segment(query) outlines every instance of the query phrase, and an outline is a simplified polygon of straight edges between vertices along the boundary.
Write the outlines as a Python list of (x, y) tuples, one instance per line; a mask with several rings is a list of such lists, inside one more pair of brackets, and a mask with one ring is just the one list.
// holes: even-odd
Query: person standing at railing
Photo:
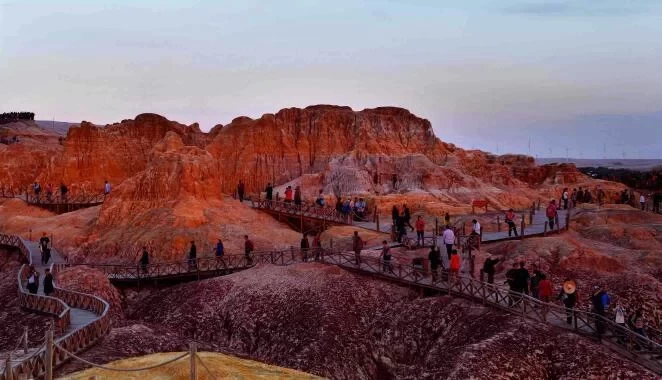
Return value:
[(392, 224), (395, 226), (400, 213), (398, 207), (395, 205), (393, 205), (392, 210)]
[(189, 270), (197, 268), (197, 248), (194, 241), (190, 241), (191, 244), (189, 252), (188, 260)]
[(45, 273), (43, 285), (43, 290), (45, 295), (48, 296), (54, 292), (54, 278), (49, 268), (45, 268)]
[(51, 183), (49, 183), (46, 188), (46, 196), (47, 202), (51, 203), (53, 198), (53, 187)]
[(37, 182), (36, 181), (33, 185), (33, 189), (35, 200), (37, 203), (40, 201), (41, 185)]
[(250, 255), (254, 249), (254, 245), (252, 241), (249, 239), (248, 235), (244, 235), (245, 243), (244, 242), (245, 258), (246, 262), (248, 266), (252, 265), (252, 259)]
[(450, 273), (452, 278), (455, 282), (459, 281), (459, 273), (461, 265), (461, 259), (457, 251), (458, 250), (453, 249), (451, 254), (450, 263)]
[(382, 262), (382, 272), (389, 272), (393, 273), (391, 265), (391, 259), (392, 259), (390, 251), (390, 247), (385, 239), (383, 242), (382, 240), (382, 247), (379, 258)]
[(493, 284), (494, 280), (495, 268), (496, 264), (501, 260), (498, 258), (494, 258), (489, 253), (483, 265), (483, 270), (482, 268), (483, 273), (487, 274), (487, 283), (489, 284)]
[(237, 188), (237, 194), (239, 198), (240, 202), (243, 202), (245, 193), (245, 186), (243, 182), (243, 180), (240, 180), (238, 185)]
[(441, 261), (440, 250), (436, 245), (432, 245), (429, 252), (428, 257), (429, 262), (433, 281), (436, 281), (438, 277), (438, 271)]
[(516, 273), (516, 286), (519, 292), (529, 295), (529, 286), (530, 276), (529, 272), (525, 267), (525, 262), (519, 262), (519, 267)]
[(594, 292), (592, 296), (591, 295), (592, 313), (601, 316), (595, 319), (596, 334), (599, 339), (604, 333), (604, 323), (600, 317), (604, 317), (610, 303), (610, 299), (606, 291), (603, 286), (596, 285), (594, 288)]
[(416, 220), (415, 225), (417, 236), (417, 243), (420, 247), (424, 246), (424, 240), (425, 222), (422, 217), (423, 216), (419, 215)]
[(360, 265), (360, 255), (365, 243), (364, 242), (361, 238), (358, 233), (358, 231), (354, 231), (354, 234), (352, 238), (352, 244), (353, 250), (355, 254), (355, 263), (357, 266)]
[[(45, 265), (48, 261), (47, 256), (47, 251), (50, 240), (46, 232), (43, 232), (42, 236), (39, 241), (39, 245), (41, 253), (41, 263)], [(50, 256), (50, 252), (49, 251), (48, 256)]]
[(521, 297), (519, 294), (521, 292), (518, 286), (517, 276), (518, 266), (516, 262), (513, 262), (512, 268), (507, 271), (505, 275), (506, 279), (505, 283), (509, 285), (509, 291), (510, 289), (508, 301), (509, 305), (507, 306), (511, 307), (519, 301)]
[(60, 196), (62, 203), (66, 203), (67, 201), (68, 188), (67, 187), (64, 183), (61, 183), (60, 188)]
[(548, 219), (548, 223), (550, 230), (554, 230), (555, 221), (558, 214), (557, 208), (555, 200), (551, 200), (546, 210), (546, 216)]
[(318, 206), (323, 207), (325, 206), (325, 201), (323, 191), (324, 190), (320, 189), (318, 195), (318, 196), (315, 202)]
[(268, 208), (271, 208), (272, 207), (273, 195), (273, 187), (271, 183), (268, 183), (265, 189), (266, 199), (266, 204)]
[(449, 261), (451, 258), (451, 256), (456, 237), (450, 225), (446, 225), (445, 229), (443, 233), (442, 238), (444, 244), (446, 248), (448, 259)]
[(537, 265), (534, 264), (532, 267), (533, 267), (533, 274), (530, 279), (530, 289), (532, 297), (537, 298), (535, 299), (540, 299), (539, 294), (539, 290), (540, 282), (544, 276), (542, 272), (538, 269)]
[(142, 252), (141, 257), (139, 261), (140, 267), (142, 272), (146, 274), (148, 270), (149, 260), (149, 255), (147, 250), (145, 246), (142, 247)]
[(219, 238), (216, 245), (215, 250), (215, 255), (217, 259), (217, 262), (222, 262), (225, 266), (224, 258), (223, 260), (224, 252), (224, 245), (221, 239)]
[[(568, 188), (564, 188), (562, 192), (561, 201), (563, 202), (563, 206), (564, 210), (567, 210), (568, 208), (569, 197)], [(560, 204), (559, 205), (560, 207)]]
[(411, 213), (406, 203), (403, 205), (404, 216), (406, 225), (410, 228), (412, 232), (415, 230), (413, 226), (412, 226), (410, 222), (411, 220)]
[(35, 266), (31, 264), (29, 267), (28, 281), (27, 286), (27, 290), (32, 294), (37, 294), (39, 286), (39, 275), (38, 271), (33, 267)]
[(315, 235), (312, 241), (312, 247), (314, 252), (314, 256), (315, 262), (319, 260), (322, 253), (321, 235), (321, 231), (316, 234)]
[(573, 188), (573, 189), (570, 196), (571, 204), (571, 208), (575, 208), (577, 203), (578, 197), (577, 188)]
[(641, 210), (644, 211), (645, 211), (645, 207), (646, 199), (645, 195), (642, 193), (640, 196), (639, 202), (641, 207)]
[(401, 214), (397, 216), (395, 223), (398, 244), (403, 242), (403, 238), (407, 236), (406, 229), (406, 225), (404, 215), (402, 212)]
[(106, 179), (104, 182), (104, 196), (109, 196), (111, 192), (111, 185)]
[(545, 275), (541, 273), (540, 276), (540, 281), (538, 284), (538, 293), (539, 299), (543, 302), (542, 311), (542, 316), (544, 321), (546, 321), (546, 317), (548, 312), (548, 307), (547, 305), (550, 301), (552, 296), (553, 290), (551, 280), (547, 279)]
[(287, 186), (285, 192), (285, 197), (284, 202), (287, 204), (292, 203), (293, 199), (293, 192), (291, 186)]
[(308, 253), (310, 246), (308, 238), (306, 233), (304, 233), (302, 238), (300, 242), (300, 247), (302, 254), (302, 261), (306, 262), (308, 258)]
[[(614, 309), (614, 320), (616, 324), (624, 329), (627, 329), (626, 323), (625, 310), (622, 305), (618, 302), (616, 302), (616, 306)], [(622, 331), (618, 331), (618, 343), (623, 344), (624, 342), (624, 335)]]
[(516, 228), (515, 219), (515, 214), (513, 209), (511, 207), (505, 214), (505, 222), (507, 223), (508, 227), (508, 236), (511, 237), (513, 232), (514, 232), (515, 237), (518, 237), (517, 226)]

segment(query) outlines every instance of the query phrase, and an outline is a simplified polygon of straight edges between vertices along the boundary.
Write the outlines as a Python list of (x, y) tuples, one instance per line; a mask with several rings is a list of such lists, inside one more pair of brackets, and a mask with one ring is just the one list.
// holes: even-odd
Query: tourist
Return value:
[(45, 273), (43, 285), (43, 289), (44, 293), (46, 296), (50, 296), (54, 291), (54, 279), (52, 274), (49, 268), (45, 268)]
[(143, 273), (147, 275), (148, 270), (149, 260), (149, 255), (145, 245), (144, 247), (143, 245), (142, 250), (141, 257), (139, 261), (140, 266)]
[(352, 247), (355, 254), (355, 263), (357, 266), (360, 265), (360, 257), (361, 251), (364, 247), (364, 242), (358, 234), (358, 231), (354, 231), (354, 234), (352, 238)]
[(515, 222), (515, 217), (516, 217), (513, 209), (511, 207), (505, 214), (505, 222), (507, 223), (508, 227), (508, 236), (511, 237), (513, 232), (514, 232), (515, 237), (519, 237), (518, 236), (517, 228)]
[(557, 298), (559, 300), (563, 303), (566, 309), (566, 320), (567, 324), (572, 324), (572, 321), (574, 313), (574, 308), (577, 302), (578, 296), (577, 294), (575, 282), (569, 279), (566, 279), (563, 284), (562, 288)]
[(35, 198), (35, 202), (39, 202), (40, 198), (41, 188), (40, 184), (37, 182), (36, 181), (33, 185), (33, 190)]
[(449, 260), (451, 259), (452, 249), (453, 251), (453, 246), (455, 242), (455, 235), (450, 225), (446, 225), (442, 238), (444, 244), (446, 248), (448, 259)]
[(67, 186), (63, 183), (61, 183), (60, 188), (60, 197), (62, 202), (66, 203), (67, 199), (68, 190)]
[(292, 203), (293, 199), (293, 192), (291, 186), (287, 186), (285, 192), (285, 197), (284, 202), (287, 203)]
[(482, 269), (483, 273), (487, 274), (487, 283), (489, 284), (493, 284), (494, 280), (495, 268), (496, 264), (501, 260), (498, 258), (493, 258), (493, 256), (489, 254), (488, 254), (486, 259), (484, 262), (483, 267)]
[(415, 225), (417, 237), (417, 244), (420, 246), (424, 246), (424, 241), (425, 221), (421, 218), (423, 217), (419, 215), (416, 220)]
[(538, 284), (538, 288), (537, 290), (539, 299), (543, 302), (542, 309), (542, 316), (544, 321), (546, 321), (546, 316), (548, 312), (549, 308), (548, 303), (550, 302), (553, 291), (553, 287), (550, 279), (546, 278), (546, 277), (542, 272), (540, 275), (540, 280)]
[(46, 251), (47, 251), (50, 240), (46, 232), (43, 232), (42, 236), (39, 241), (39, 246), (41, 253), (41, 263), (45, 265), (46, 263), (47, 265), (46, 255)]
[(189, 269), (193, 268), (197, 268), (197, 248), (194, 241), (191, 241), (190, 244), (191, 244), (189, 252), (188, 261)]
[(595, 322), (596, 334), (599, 340), (604, 332), (604, 324), (602, 318), (605, 314), (604, 296), (606, 293), (601, 286), (596, 285), (594, 288), (594, 292), (591, 298), (592, 309), (591, 312), (597, 315)]
[(355, 214), (356, 212), (356, 203), (358, 202), (358, 198), (356, 197), (353, 199), (348, 199), (350, 200), (349, 207), (351, 212)]
[(450, 273), (455, 282), (459, 281), (459, 273), (461, 264), (461, 260), (457, 250), (453, 249), (451, 254), (450, 263)]
[(505, 283), (508, 284), (510, 292), (509, 291), (508, 306), (510, 307), (514, 306), (519, 301), (521, 297), (520, 295), (521, 291), (518, 285), (518, 266), (517, 262), (513, 262), (512, 268), (507, 271), (505, 275), (506, 279)]
[(46, 247), (43, 252), (42, 254), (43, 262), (44, 265), (47, 265), (50, 260), (51, 256), (51, 247)]
[(335, 208), (337, 213), (342, 214), (343, 214), (343, 203), (341, 197), (337, 197)]
[(626, 328), (627, 330), (625, 314), (625, 310), (618, 301), (614, 310), (614, 322), (621, 328), (616, 330), (618, 338), (617, 342), (620, 344), (624, 344), (625, 330)]
[(243, 182), (243, 180), (240, 180), (238, 185), (237, 188), (237, 194), (240, 201), (241, 202), (243, 202), (245, 193), (245, 186)]
[(46, 196), (47, 200), (49, 203), (52, 202), (53, 196), (53, 187), (51, 183), (50, 182), (47, 186), (46, 191)]
[(544, 275), (541, 271), (540, 272), (538, 268), (535, 264), (532, 266), (533, 270), (533, 274), (530, 279), (530, 285), (531, 295), (533, 298), (540, 299), (539, 292), (539, 286), (540, 282), (544, 276)]
[(643, 337), (647, 337), (645, 330), (643, 313), (643, 309), (641, 308), (640, 307), (630, 319), (631, 324), (635, 332)]
[(302, 238), (300, 242), (300, 246), (302, 257), (302, 261), (307, 261), (308, 257), (308, 253), (310, 246), (308, 238), (306, 233), (304, 233)]
[(252, 261), (251, 254), (254, 250), (254, 246), (253, 242), (249, 239), (248, 235), (244, 235), (245, 242), (244, 245), (245, 256), (246, 262), (248, 266), (252, 265)]
[(570, 198), (571, 200), (571, 208), (572, 208), (576, 207), (578, 194), (576, 188), (573, 188)]
[(579, 190), (577, 196), (577, 203), (579, 204), (584, 203), (584, 192), (582, 188), (583, 187), (579, 187)]
[(273, 186), (270, 184), (272, 183), (268, 183), (265, 189), (266, 197), (266, 204), (268, 208), (271, 208), (272, 207), (273, 195)]
[(302, 195), (301, 191), (300, 186), (296, 186), (295, 188), (294, 195), (294, 203), (297, 208), (300, 208), (302, 204)]
[(481, 234), (481, 226), (479, 222), (475, 219), (473, 219), (472, 222), (472, 230), (471, 235), (476, 235), (480, 236)]
[(346, 199), (343, 203), (343, 213), (347, 218), (350, 214), (352, 209), (351, 208), (350, 199)]
[(366, 203), (364, 199), (363, 198), (359, 198), (357, 205), (356, 203), (357, 214), (360, 220), (365, 220), (366, 208)]
[(645, 211), (645, 206), (646, 198), (644, 194), (642, 193), (640, 196), (639, 201), (641, 208), (642, 211)]
[(104, 182), (104, 196), (106, 196), (110, 195), (111, 191), (111, 187), (110, 183), (106, 180)]
[(404, 215), (404, 211), (398, 215), (398, 216), (396, 220), (396, 225), (397, 239), (398, 243), (404, 243), (403, 238), (407, 236), (406, 228), (406, 224)]
[(39, 274), (36, 270), (32, 264), (29, 267), (27, 290), (32, 294), (37, 294), (39, 285)]
[(382, 249), (379, 257), (382, 261), (382, 272), (387, 272), (393, 273), (393, 271), (391, 265), (391, 259), (392, 259), (390, 251), (390, 247), (385, 239), (383, 242), (382, 240)]
[(317, 261), (319, 260), (322, 254), (321, 233), (321, 231), (316, 234), (315, 235), (312, 242), (312, 246), (314, 253), (314, 260)]
[(548, 218), (548, 222), (550, 230), (550, 231), (554, 229), (556, 219), (558, 214), (555, 200), (551, 200), (546, 210), (546, 217)]
[(445, 225), (450, 225), (451, 220), (450, 215), (447, 211), (444, 216)]
[(436, 245), (432, 245), (429, 252), (428, 257), (432, 274), (432, 278), (433, 282), (437, 280), (438, 274), (438, 269), (440, 265), (441, 261), (440, 251)]
[(324, 207), (325, 203), (325, 201), (322, 188), (321, 190), (320, 188), (318, 195), (318, 196), (315, 202), (318, 206), (323, 207)]
[(215, 255), (217, 259), (217, 262), (222, 262), (225, 266), (224, 258), (223, 260), (224, 252), (224, 245), (221, 238), (218, 238), (215, 250)]
[(568, 209), (568, 203), (569, 199), (568, 188), (564, 188), (563, 190), (561, 199), (563, 203), (563, 207), (565, 211), (566, 210)]
[(392, 210), (392, 220), (394, 227), (396, 224), (396, 222), (399, 217), (400, 212), (399, 211), (398, 207), (395, 205), (393, 205)]
[(592, 195), (589, 189), (587, 188), (584, 193), (584, 203), (592, 203), (593, 199), (592, 200)]
[(404, 217), (406, 225), (410, 228), (412, 232), (415, 230), (413, 226), (410, 224), (411, 216), (410, 210), (406, 204), (406, 203), (403, 205)]
[(516, 273), (516, 285), (520, 292), (529, 295), (529, 287), (530, 275), (528, 271), (525, 267), (525, 262), (519, 262), (519, 267)]

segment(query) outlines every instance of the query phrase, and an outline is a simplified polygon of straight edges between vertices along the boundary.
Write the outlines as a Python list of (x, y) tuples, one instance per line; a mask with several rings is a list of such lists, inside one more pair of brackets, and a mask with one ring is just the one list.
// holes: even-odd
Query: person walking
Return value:
[(568, 188), (564, 188), (562, 193), (562, 197), (561, 198), (563, 202), (563, 206), (564, 210), (567, 210), (568, 208), (569, 197)]
[(146, 248), (146, 246), (143, 246), (141, 256), (139, 262), (141, 270), (144, 274), (147, 274), (148, 270), (149, 260), (149, 254)]
[(271, 183), (268, 183), (265, 189), (266, 199), (266, 203), (268, 208), (271, 208), (273, 199), (273, 187)]
[(29, 272), (28, 276), (27, 289), (31, 294), (37, 294), (39, 286), (39, 274), (34, 267), (35, 266), (31, 264), (29, 267)]
[(525, 262), (519, 262), (519, 267), (516, 273), (516, 285), (520, 292), (524, 294), (529, 294), (529, 286), (530, 276), (529, 272), (525, 267)]
[(412, 226), (410, 222), (411, 220), (411, 215), (410, 210), (406, 204), (406, 202), (403, 206), (404, 216), (406, 225), (410, 228), (412, 232), (415, 230), (413, 226)]
[(39, 246), (41, 253), (41, 264), (46, 265), (48, 261), (46, 258), (47, 256), (47, 252), (50, 241), (49, 237), (48, 237), (46, 232), (43, 232), (42, 236), (39, 241)]
[(237, 194), (240, 202), (243, 202), (245, 193), (245, 186), (243, 180), (240, 180), (238, 185), (237, 188)]
[(352, 238), (352, 244), (353, 250), (355, 254), (355, 263), (357, 266), (360, 265), (360, 257), (361, 251), (364, 247), (364, 242), (361, 238), (358, 233), (358, 231), (354, 231), (354, 234)]
[(539, 288), (540, 282), (544, 276), (544, 275), (538, 268), (535, 264), (532, 266), (533, 270), (533, 274), (530, 279), (530, 287), (531, 295), (533, 298), (540, 299), (539, 292)]
[(104, 196), (106, 196), (110, 195), (111, 191), (111, 185), (106, 179), (104, 182)]
[(520, 293), (521, 295), (521, 290), (518, 286), (518, 266), (517, 262), (513, 262), (513, 267), (506, 272), (506, 279), (505, 283), (509, 285), (509, 290), (508, 306), (511, 307), (517, 304), (521, 298)]
[(253, 242), (249, 239), (248, 235), (244, 235), (245, 242), (244, 243), (244, 251), (246, 262), (248, 266), (252, 265), (252, 261), (251, 254), (254, 250), (254, 246)]
[(308, 258), (308, 253), (310, 246), (308, 238), (306, 233), (304, 233), (302, 238), (300, 242), (300, 246), (302, 257), (302, 261), (306, 262)]
[(451, 218), (449, 213), (447, 211), (444, 216), (445, 225), (450, 225), (451, 223)]
[(601, 337), (604, 333), (604, 323), (602, 319), (605, 314), (605, 307), (603, 303), (603, 299), (606, 292), (602, 288), (601, 286), (596, 285), (594, 288), (594, 292), (591, 298), (592, 309), (591, 313), (596, 314), (595, 323), (596, 334), (599, 340)]
[(625, 315), (626, 315), (625, 309), (623, 307), (618, 301), (614, 310), (614, 321), (620, 328), (615, 331), (618, 337), (617, 342), (622, 345), (624, 342), (625, 333), (624, 332), (627, 328)]
[(391, 258), (390, 247), (385, 239), (383, 242), (382, 240), (382, 249), (379, 257), (382, 261), (382, 272), (388, 272), (393, 273), (391, 262), (392, 256)]
[(566, 311), (566, 320), (567, 324), (572, 324), (574, 313), (574, 308), (576, 304), (578, 299), (578, 295), (576, 289), (576, 283), (570, 279), (566, 279), (563, 284), (562, 288), (557, 298), (559, 300), (564, 304)]
[(482, 272), (483, 270), (483, 273), (487, 274), (487, 283), (489, 284), (493, 284), (494, 282), (495, 267), (498, 262), (500, 261), (499, 258), (493, 258), (493, 256), (489, 254), (488, 254), (486, 259), (484, 262)]
[(573, 188), (573, 189), (570, 196), (571, 204), (571, 208), (575, 208), (577, 203), (577, 196), (578, 198), (577, 188)]
[(50, 260), (51, 256), (51, 247), (47, 247), (44, 249), (43, 256), (43, 264), (46, 265), (47, 265)]
[(633, 327), (635, 332), (643, 337), (647, 337), (645, 330), (644, 320), (643, 309), (639, 308), (631, 318)]
[(67, 195), (69, 190), (68, 190), (67, 186), (63, 183), (61, 183), (60, 188), (60, 197), (62, 202), (65, 203), (67, 202)]
[(437, 280), (438, 276), (438, 271), (441, 261), (440, 251), (436, 245), (433, 245), (430, 249), (428, 256), (428, 260), (429, 260), (433, 283)]
[(284, 198), (285, 203), (292, 203), (293, 199), (293, 191), (291, 187), (292, 186), (287, 186), (285, 192), (285, 200)]
[(553, 288), (551, 280), (546, 277), (542, 272), (540, 275), (540, 281), (538, 284), (538, 293), (539, 299), (543, 302), (542, 309), (542, 316), (544, 321), (546, 321), (546, 315), (548, 314), (549, 308), (548, 304), (550, 301), (552, 296)]
[(324, 196), (323, 189), (320, 189), (318, 193), (318, 196), (315, 202), (318, 206), (323, 207), (325, 206), (325, 201)]
[(43, 288), (44, 293), (46, 296), (50, 296), (54, 291), (54, 278), (49, 268), (46, 268), (44, 277)]
[(451, 254), (450, 263), (450, 272), (451, 276), (455, 282), (459, 282), (459, 273), (461, 265), (461, 260), (457, 250), (453, 249)]
[(546, 210), (546, 217), (548, 218), (549, 228), (550, 226), (550, 231), (554, 229), (556, 218), (558, 214), (555, 200), (551, 200)]
[(189, 270), (198, 268), (197, 267), (197, 248), (194, 241), (191, 241), (190, 244), (191, 244), (189, 252), (188, 260)]
[(53, 187), (51, 183), (49, 183), (46, 188), (46, 196), (47, 202), (51, 203), (53, 198)]
[(646, 199), (645, 195), (642, 193), (640, 196), (639, 201), (641, 208), (642, 211), (645, 211), (645, 207)]
[(396, 219), (396, 225), (397, 239), (398, 243), (404, 243), (403, 238), (407, 236), (405, 219), (404, 217), (404, 213), (401, 213)]
[(424, 240), (425, 222), (422, 217), (422, 216), (419, 215), (416, 220), (415, 225), (417, 236), (417, 243), (420, 247), (424, 246)]
[(450, 226), (451, 225), (446, 225), (446, 227), (443, 233), (442, 238), (444, 244), (446, 248), (448, 259), (450, 261), (453, 249), (453, 246), (455, 242), (455, 238), (456, 238), (454, 233)]
[(511, 207), (505, 214), (505, 222), (507, 223), (508, 227), (508, 236), (511, 237), (513, 232), (514, 232), (515, 237), (519, 237), (518, 236), (517, 228), (515, 222), (515, 217), (516, 217), (513, 209)]
[(475, 219), (473, 219), (472, 222), (472, 228), (471, 235), (481, 235), (481, 226), (479, 222)]
[(392, 222), (395, 227), (396, 223), (396, 222), (399, 217), (400, 213), (398, 207), (395, 205), (393, 205), (392, 210)]
[(35, 200), (37, 203), (40, 201), (41, 185), (37, 182), (36, 181), (33, 185), (33, 189)]
[(217, 241), (215, 249), (215, 254), (218, 264), (218, 262), (222, 263), (225, 268), (224, 253), (224, 246), (223, 242), (221, 238), (218, 238)]

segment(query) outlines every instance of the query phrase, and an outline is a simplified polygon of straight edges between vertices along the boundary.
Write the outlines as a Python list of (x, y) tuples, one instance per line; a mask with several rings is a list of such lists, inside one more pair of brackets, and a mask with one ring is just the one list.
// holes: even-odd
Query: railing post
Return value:
[[(375, 215), (376, 229), (379, 233), (380, 230), (380, 226), (379, 215), (375, 214)], [(376, 211), (376, 206), (375, 208), (375, 213)]]
[(549, 221), (545, 221), (544, 228), (543, 236), (547, 237), (545, 236), (547, 236), (548, 222)]
[(53, 326), (46, 331), (46, 348), (44, 361), (45, 371), (45, 380), (53, 380), (53, 353), (54, 349), (53, 340)]
[(570, 221), (570, 211), (568, 210), (566, 214), (565, 222), (566, 226), (565, 226), (566, 231), (569, 231)]
[(521, 228), (520, 240), (524, 238), (525, 230), (525, 215), (523, 214), (522, 213)]
[(531, 225), (533, 224), (534, 212), (532, 209), (529, 214), (529, 224)]
[(501, 232), (501, 225), (500, 216), (497, 216), (497, 232)]
[(24, 329), (24, 354), (28, 355), (28, 328), (27, 325)]
[(196, 380), (197, 378), (197, 370), (196, 366), (197, 352), (197, 346), (195, 342), (191, 342), (190, 345), (190, 349), (189, 353), (190, 359), (190, 380)]

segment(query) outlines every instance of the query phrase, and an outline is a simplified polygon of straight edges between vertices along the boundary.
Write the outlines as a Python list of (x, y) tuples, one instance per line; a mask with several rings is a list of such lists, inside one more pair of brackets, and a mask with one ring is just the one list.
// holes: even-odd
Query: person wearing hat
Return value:
[(563, 303), (566, 309), (567, 320), (567, 324), (572, 324), (572, 320), (574, 313), (574, 308), (577, 302), (578, 296), (576, 289), (576, 282), (570, 279), (566, 279), (563, 283), (562, 289), (557, 298), (559, 300)]
[(604, 317), (606, 309), (605, 300), (609, 298), (606, 292), (601, 285), (595, 285), (593, 289), (593, 295), (591, 296), (592, 312), (598, 316), (595, 320), (596, 333), (599, 340), (604, 332), (604, 323), (601, 318)]

